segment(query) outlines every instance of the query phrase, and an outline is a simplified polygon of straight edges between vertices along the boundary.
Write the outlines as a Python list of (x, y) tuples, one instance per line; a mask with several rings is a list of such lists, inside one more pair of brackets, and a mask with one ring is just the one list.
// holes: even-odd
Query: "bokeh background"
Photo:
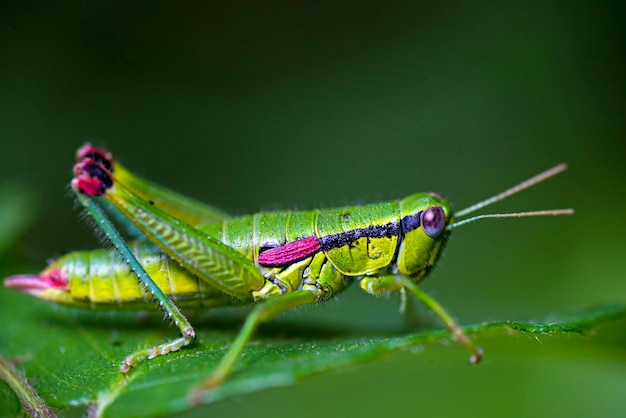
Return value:
[[(625, 18), (622, 2), (452, 2), (437, 4), (430, 2), (243, 2), (236, 4), (96, 1), (82, 4), (72, 2), (4, 3), (0, 8), (0, 186), (4, 196), (22, 195), (29, 204), (16, 217), (35, 219), (1, 259), (3, 275), (42, 267), (48, 257), (99, 245), (87, 223), (77, 221), (79, 213), (67, 190), (75, 149), (87, 139), (110, 149), (126, 165), (156, 181), (213, 204), (235, 215), (273, 209), (304, 209), (387, 200), (418, 191), (437, 191), (460, 209), (560, 162), (568, 162), (569, 172), (492, 208), (493, 212), (575, 207), (575, 217), (483, 222), (456, 230), (438, 267), (424, 286), (466, 325), (484, 320), (544, 318), (609, 303), (626, 303), (625, 218), (626, 143)], [(478, 340), (487, 354), (483, 365), (468, 368), (463, 347), (427, 347), (420, 354), (400, 353), (377, 362), (307, 380), (298, 385), (230, 399), (201, 409), (214, 416), (405, 416), (619, 416), (626, 409), (626, 322), (601, 326), (591, 338), (515, 336)], [(354, 289), (325, 305), (285, 315), (281, 321), (325, 324), (367, 334), (407, 332), (393, 297), (374, 299)]]

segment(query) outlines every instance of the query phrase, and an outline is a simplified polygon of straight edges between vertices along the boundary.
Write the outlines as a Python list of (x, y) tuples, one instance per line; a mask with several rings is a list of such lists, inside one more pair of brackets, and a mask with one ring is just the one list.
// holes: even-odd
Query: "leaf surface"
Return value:
[[(0, 343), (0, 352), (9, 357), (27, 359), (18, 366), (32, 382), (43, 399), (55, 408), (68, 408), (79, 405), (89, 406), (94, 416), (119, 417), (168, 415), (191, 409), (187, 395), (190, 388), (210, 374), (224, 354), (240, 325), (240, 320), (197, 324), (198, 339), (192, 346), (175, 353), (152, 360), (137, 367), (127, 377), (119, 372), (119, 362), (129, 353), (137, 349), (176, 336), (176, 330), (155, 318), (135, 313), (117, 313), (91, 312), (55, 306), (3, 288), (0, 292), (0, 316), (6, 318)], [(309, 336), (306, 329), (296, 330), (269, 324), (246, 349), (232, 376), (220, 387), (206, 394), (205, 403), (273, 387), (289, 385), (308, 377), (378, 358), (386, 353), (449, 339), (449, 333), (444, 330), (423, 331), (400, 337), (344, 337), (318, 331)], [(520, 332), (537, 334), (584, 333), (598, 323), (626, 316), (626, 307), (606, 306), (545, 321), (494, 321), (465, 327), (469, 334), (481, 333), (483, 337), (501, 333)], [(427, 350), (446, 349), (441, 346), (429, 346)]]

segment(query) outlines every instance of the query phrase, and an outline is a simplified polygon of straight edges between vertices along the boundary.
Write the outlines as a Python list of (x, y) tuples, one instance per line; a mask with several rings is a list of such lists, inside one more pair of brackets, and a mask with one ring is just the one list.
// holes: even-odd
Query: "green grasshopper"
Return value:
[[(114, 160), (112, 154), (87, 143), (78, 152), (71, 185), (79, 201), (114, 245), (115, 249), (70, 253), (58, 259), (38, 275), (17, 275), (5, 279), (5, 285), (48, 301), (78, 306), (120, 308), (142, 308), (156, 301), (180, 331), (181, 337), (133, 353), (123, 360), (119, 369), (125, 373), (142, 361), (175, 351), (191, 343), (195, 337), (194, 329), (178, 307), (206, 308), (255, 303), (240, 332), (213, 374), (196, 388), (195, 395), (221, 384), (231, 372), (258, 325), (296, 307), (325, 301), (357, 280), (365, 292), (375, 295), (391, 291), (410, 292), (434, 312), (457, 340), (469, 350), (471, 363), (479, 363), (483, 353), (468, 337), (453, 317), (435, 300), (422, 291), (417, 284), (430, 272), (454, 228), (484, 218), (572, 215), (572, 209), (481, 215), (456, 221), (450, 204), (435, 193), (417, 193), (396, 201), (304, 212), (263, 212), (233, 219), (220, 211), (140, 178)], [(565, 164), (560, 164), (510, 189), (456, 213), (459, 218), (534, 185), (565, 170)], [(138, 229), (146, 238), (127, 245), (105, 213), (111, 213), (120, 224)]]

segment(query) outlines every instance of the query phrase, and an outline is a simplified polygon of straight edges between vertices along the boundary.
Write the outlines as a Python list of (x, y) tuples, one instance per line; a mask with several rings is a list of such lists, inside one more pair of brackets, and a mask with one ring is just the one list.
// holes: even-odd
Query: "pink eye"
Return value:
[(422, 213), (421, 222), (421, 226), (426, 234), (431, 237), (434, 238), (441, 234), (444, 228), (445, 224), (445, 215), (443, 209), (439, 206), (432, 206)]

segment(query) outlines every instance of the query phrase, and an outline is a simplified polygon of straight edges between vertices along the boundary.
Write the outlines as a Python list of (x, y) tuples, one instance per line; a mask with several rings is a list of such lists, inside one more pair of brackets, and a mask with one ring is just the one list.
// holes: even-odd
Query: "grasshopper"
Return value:
[[(394, 291), (413, 294), (437, 315), (456, 339), (471, 352), (470, 363), (479, 363), (483, 351), (474, 344), (454, 318), (434, 299), (422, 291), (418, 284), (434, 267), (453, 229), (480, 219), (568, 215), (574, 213), (572, 209), (480, 215), (455, 221), (488, 205), (534, 185), (565, 170), (566, 164), (558, 165), (497, 195), (455, 213), (450, 204), (435, 193), (417, 193), (399, 200), (365, 205), (299, 212), (292, 211), (264, 212), (233, 218), (218, 210), (138, 177), (114, 159), (111, 153), (87, 143), (78, 149), (71, 186), (79, 202), (111, 241), (115, 249), (75, 252), (62, 256), (37, 275), (15, 275), (4, 280), (5, 285), (48, 301), (77, 306), (119, 308), (143, 308), (156, 302), (180, 331), (180, 337), (132, 353), (121, 362), (120, 369), (124, 374), (143, 361), (180, 349), (194, 341), (195, 331), (179, 307), (207, 308), (231, 305), (255, 304), (237, 337), (213, 373), (195, 389), (194, 396), (219, 385), (229, 376), (258, 325), (296, 307), (325, 301), (356, 281), (365, 292), (374, 295)], [(145, 238), (127, 244), (106, 214), (111, 213), (119, 223), (138, 229)]]

